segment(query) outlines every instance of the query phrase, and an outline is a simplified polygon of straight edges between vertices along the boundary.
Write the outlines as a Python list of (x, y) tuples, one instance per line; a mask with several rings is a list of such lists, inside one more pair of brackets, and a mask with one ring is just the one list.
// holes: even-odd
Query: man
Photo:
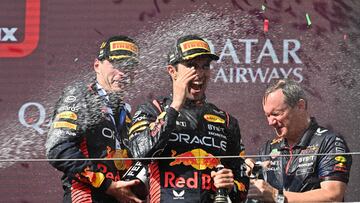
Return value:
[[(93, 65), (96, 75), (96, 80), (92, 82), (78, 82), (66, 88), (57, 103), (46, 143), (46, 150), (48, 159), (72, 159), (59, 161), (51, 160), (53, 166), (64, 173), (62, 180), (64, 191), (64, 202), (143, 202), (131, 192), (130, 188), (139, 184), (139, 180), (127, 181), (120, 180), (122, 176), (131, 165), (131, 161), (114, 161), (105, 159), (118, 158), (126, 158), (130, 155), (124, 144), (127, 138), (127, 133), (130, 122), (129, 113), (122, 99), (122, 93), (128, 82), (133, 69), (138, 63), (138, 48), (133, 39), (125, 36), (114, 36), (102, 43), (99, 54)], [(88, 160), (92, 158), (104, 158), (100, 160)]]
[[(273, 127), (277, 136), (272, 140), (267, 141), (260, 153), (262, 155), (271, 155), (260, 158), (265, 169), (264, 180), (251, 180), (248, 198), (262, 200), (266, 202), (270, 202), (283, 197), (285, 201), (292, 202), (332, 202), (343, 201), (346, 185), (349, 179), (350, 168), (352, 163), (352, 156), (341, 154), (349, 152), (347, 145), (343, 137), (326, 128), (319, 126), (314, 118), (309, 116), (307, 109), (307, 101), (303, 90), (298, 83), (289, 79), (280, 79), (273, 84), (267, 89), (263, 98), (263, 109), (269, 125)], [(248, 165), (253, 166), (253, 162), (248, 158), (246, 161)]]
[(150, 178), (150, 202), (213, 202), (216, 189), (221, 188), (226, 189), (232, 202), (238, 202), (245, 199), (248, 185), (248, 178), (241, 176), (241, 165), (244, 159), (222, 159), (221, 163), (226, 167), (215, 173), (215, 168), (221, 161), (214, 156), (224, 156), (228, 155), (239, 156), (244, 150), (237, 120), (226, 112), (206, 101), (205, 93), (210, 77), (210, 64), (212, 60), (217, 60), (218, 56), (211, 53), (208, 43), (203, 39), (195, 35), (188, 35), (178, 39), (175, 46), (169, 55), (167, 69), (172, 81), (173, 91), (171, 96), (149, 102), (139, 106), (133, 117), (132, 126), (129, 131), (130, 148), (134, 157), (170, 157), (170, 159), (155, 159), (149, 164)]

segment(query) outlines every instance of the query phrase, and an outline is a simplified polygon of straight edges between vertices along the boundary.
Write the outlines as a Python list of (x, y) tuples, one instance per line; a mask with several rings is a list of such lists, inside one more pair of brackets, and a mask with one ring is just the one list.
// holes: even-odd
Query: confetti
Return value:
[(264, 28), (264, 32), (268, 32), (269, 22), (269, 20), (268, 19), (264, 19), (264, 25), (263, 28), (264, 26), (263, 30)]
[(308, 13), (306, 13), (306, 18), (308, 27), (309, 25), (310, 27), (312, 23), (311, 22), (310, 17)]
[(261, 7), (262, 11), (265, 11), (266, 9), (266, 7), (263, 3)]

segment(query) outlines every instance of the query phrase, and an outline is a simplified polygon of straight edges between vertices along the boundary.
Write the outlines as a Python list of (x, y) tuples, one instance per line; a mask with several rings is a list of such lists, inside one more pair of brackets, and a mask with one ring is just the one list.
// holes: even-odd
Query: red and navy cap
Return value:
[(168, 55), (168, 64), (174, 65), (175, 64), (185, 60), (189, 60), (198, 56), (207, 56), (213, 60), (218, 60), (219, 58), (218, 56), (212, 53), (211, 52), (209, 45), (205, 40), (200, 37), (196, 35), (187, 35), (178, 39), (175, 46), (170, 52)]
[(139, 61), (139, 49), (134, 40), (126, 36), (118, 35), (120, 36), (115, 36), (111, 37), (105, 41), (101, 44), (99, 53), (97, 58), (100, 60), (104, 60), (106, 59), (112, 62), (120, 62), (125, 61), (138, 63)]

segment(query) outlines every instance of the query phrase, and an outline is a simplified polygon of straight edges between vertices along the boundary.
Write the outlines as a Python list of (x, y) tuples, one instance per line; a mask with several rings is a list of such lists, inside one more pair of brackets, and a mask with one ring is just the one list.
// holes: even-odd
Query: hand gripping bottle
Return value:
[[(228, 193), (226, 188), (218, 188), (216, 192), (215, 199), (214, 198), (214, 203), (228, 203)], [(216, 166), (216, 171), (219, 171), (224, 168), (224, 166), (220, 164)]]
[(133, 165), (128, 169), (128, 170), (123, 176), (123, 180), (128, 181), (137, 179), (140, 180), (141, 183), (132, 187), (131, 189), (134, 194), (139, 198), (146, 201), (149, 190), (148, 185), (148, 171), (146, 166), (144, 165), (139, 161), (138, 161)]

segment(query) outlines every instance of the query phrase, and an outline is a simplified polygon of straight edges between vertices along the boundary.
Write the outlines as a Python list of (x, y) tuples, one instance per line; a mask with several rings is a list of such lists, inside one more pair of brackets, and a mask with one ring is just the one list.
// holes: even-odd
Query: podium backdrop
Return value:
[[(186, 34), (198, 34), (206, 38), (212, 46), (213, 51), (221, 57), (212, 67), (212, 79), (208, 88), (207, 96), (209, 100), (238, 118), (247, 154), (255, 154), (266, 139), (273, 137), (273, 131), (267, 124), (262, 108), (261, 101), (263, 93), (268, 83), (277, 78), (290, 77), (301, 83), (306, 90), (309, 100), (309, 110), (321, 125), (332, 129), (344, 136), (352, 152), (360, 150), (359, 132), (360, 71), (360, 2), (353, 0), (288, 0), (139, 0), (66, 0), (56, 1), (34, 0), (0, 0), (0, 128), (0, 185), (1, 202), (60, 202), (62, 198), (62, 191), (60, 179), (61, 174), (45, 162), (10, 162), (4, 160), (45, 158), (44, 144), (54, 104), (65, 86), (75, 80), (89, 80), (94, 77), (92, 65), (101, 41), (112, 35), (119, 34), (129, 35), (139, 41), (142, 64), (131, 90), (127, 92), (126, 102), (134, 109), (136, 105), (154, 97), (170, 93), (171, 89), (170, 82), (165, 70), (166, 55), (176, 38)], [(358, 172), (360, 156), (354, 154), (352, 170), (345, 201), (359, 201), (360, 176)]]

